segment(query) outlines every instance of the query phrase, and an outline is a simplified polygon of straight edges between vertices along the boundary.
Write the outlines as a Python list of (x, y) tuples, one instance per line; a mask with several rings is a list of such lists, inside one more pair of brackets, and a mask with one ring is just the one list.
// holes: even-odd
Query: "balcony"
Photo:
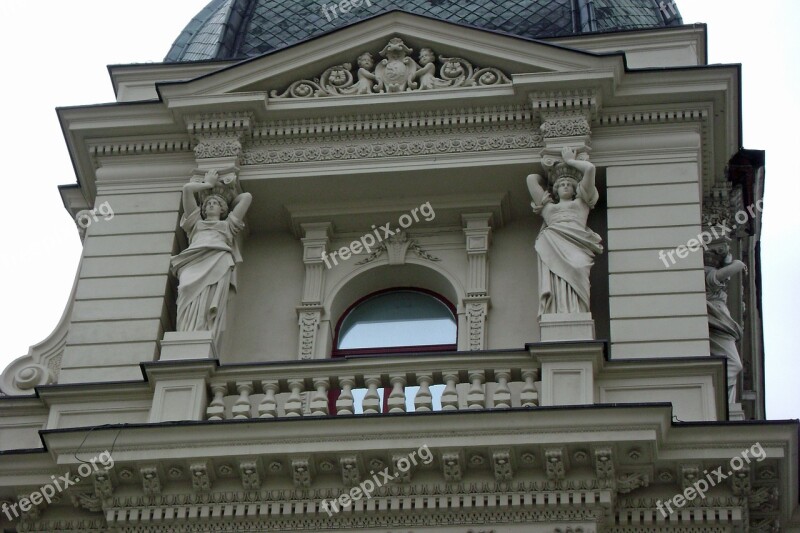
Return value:
[(148, 363), (142, 366), (155, 392), (148, 422), (187, 420), (225, 421), (229, 420), (307, 418), (422, 413), (436, 411), (472, 411), (606, 403), (672, 402), (681, 420), (712, 420), (724, 418), (724, 401), (716, 396), (725, 389), (722, 367), (718, 358), (695, 358), (670, 361), (606, 361), (604, 342), (533, 343), (524, 350), (465, 352), (412, 355), (407, 354), (345, 357), (340, 359), (225, 365), (220, 366), (216, 360), (191, 360)]

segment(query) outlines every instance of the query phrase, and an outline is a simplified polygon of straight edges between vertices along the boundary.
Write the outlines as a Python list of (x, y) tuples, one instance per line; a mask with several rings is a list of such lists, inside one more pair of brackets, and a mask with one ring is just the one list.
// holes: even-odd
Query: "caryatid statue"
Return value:
[(204, 177), (197, 176), (183, 186), (182, 199), (184, 214), (181, 220), (181, 227), (189, 238), (189, 247), (170, 259), (172, 270), (179, 280), (178, 293), (176, 331), (212, 331), (214, 340), (218, 341), (225, 324), (226, 308), (230, 292), (236, 288), (236, 267), (242, 260), (236, 237), (244, 227), (243, 219), (252, 202), (252, 195), (246, 192), (236, 193), (235, 175), (221, 181), (217, 170), (209, 170)]
[(562, 148), (563, 162), (556, 163), (549, 173), (549, 186), (540, 175), (532, 174), (527, 177), (527, 183), (532, 199), (533, 211), (545, 220), (535, 243), (535, 249), (537, 253), (540, 300), (538, 315), (590, 313), (590, 286), (589, 277), (595, 255), (603, 253), (602, 238), (586, 226), (588, 215), (600, 197), (595, 185), (595, 166), (588, 161), (577, 158), (575, 150), (568, 148)]
[(712, 241), (704, 247), (704, 265), (710, 345), (710, 351), (711, 355), (727, 357), (727, 377), (728, 399), (729, 405), (736, 402), (736, 386), (737, 378), (743, 368), (736, 344), (740, 340), (744, 329), (731, 317), (727, 304), (727, 285), (731, 277), (741, 272), (747, 274), (747, 267), (742, 261), (732, 258), (729, 249), (727, 234)]

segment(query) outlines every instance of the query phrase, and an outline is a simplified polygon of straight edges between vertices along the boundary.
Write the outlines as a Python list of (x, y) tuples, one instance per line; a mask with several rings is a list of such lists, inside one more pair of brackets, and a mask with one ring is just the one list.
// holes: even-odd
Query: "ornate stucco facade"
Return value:
[[(58, 110), (79, 182), (61, 189), (66, 208), (75, 215), (107, 203), (115, 214), (85, 227), (81, 265), (62, 322), (53, 335), (4, 370), (0, 387), (0, 500), (20, 514), (0, 515), (0, 525), (22, 531), (272, 531), (292, 530), (493, 532), (793, 531), (798, 522), (798, 424), (765, 421), (757, 246), (763, 185), (763, 153), (741, 150), (739, 68), (705, 64), (705, 26), (688, 26), (532, 41), (394, 11), (271, 53), (243, 60), (117, 66), (110, 68), (118, 103)], [(573, 157), (598, 190), (586, 223), (603, 241), (591, 267), (589, 313), (540, 314), (540, 285), (535, 241), (544, 221), (533, 214), (526, 178)], [(455, 351), (333, 357), (337, 325), (352, 304), (370, 293), (407, 286), (439, 294), (456, 309), (458, 332)], [(214, 332), (179, 327), (179, 281), (174, 258), (194, 244), (185, 194), (191, 177), (198, 189), (217, 190), (245, 220), (236, 240), (236, 283)], [(700, 244), (690, 245), (706, 228), (758, 205), (727, 237), (731, 256), (750, 270), (726, 277), (729, 317), (743, 328), (736, 344), (744, 369), (729, 403), (727, 358), (710, 348), (706, 288), (709, 276)], [(67, 471), (82, 481), (35, 505), (29, 497)], [(709, 492), (666, 514), (661, 508), (702, 479)], [(114, 463), (85, 472), (84, 462), (107, 451)], [(426, 204), (433, 215), (404, 224), (401, 217)], [(350, 492), (353, 502), (332, 514), (326, 504)], [(372, 251), (351, 245), (369, 233), (379, 241)], [(369, 480), (377, 485), (369, 498), (351, 492)], [(350, 389), (367, 389), (358, 415)], [(404, 469), (403, 461), (424, 449), (431, 454)], [(435, 408), (430, 387), (439, 385), (441, 409)], [(376, 475), (386, 468), (395, 478), (382, 485)], [(672, 264), (658, 253), (677, 250)], [(235, 207), (246, 193), (250, 210)]]

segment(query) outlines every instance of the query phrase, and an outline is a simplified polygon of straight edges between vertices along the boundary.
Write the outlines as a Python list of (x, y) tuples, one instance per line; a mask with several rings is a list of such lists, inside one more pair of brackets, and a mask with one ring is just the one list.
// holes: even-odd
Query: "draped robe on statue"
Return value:
[(736, 398), (735, 387), (737, 378), (743, 367), (736, 344), (740, 340), (744, 330), (731, 316), (727, 304), (727, 280), (718, 282), (717, 277), (718, 268), (705, 266), (707, 307), (709, 328), (710, 350), (711, 355), (727, 357), (727, 376), (729, 403), (734, 403)]
[(215, 339), (219, 339), (225, 322), (225, 310), (230, 288), (236, 289), (235, 266), (243, 261), (235, 237), (244, 228), (244, 223), (230, 213), (226, 219), (218, 221), (206, 221), (201, 218), (201, 211), (199, 207), (182, 217), (181, 224), (189, 239), (190, 245), (179, 254), (171, 258), (171, 266), (179, 281), (178, 294), (176, 331), (212, 331)]
[(555, 313), (590, 313), (589, 297), (590, 291), (589, 275), (596, 254), (602, 253), (601, 237), (585, 226), (589, 212), (599, 199), (599, 192), (593, 187), (589, 199), (581, 187), (578, 187), (578, 194), (575, 200), (548, 204), (543, 207), (532, 204), (535, 213), (541, 214), (545, 222), (534, 244), (538, 257), (538, 273), (540, 297), (539, 315)]

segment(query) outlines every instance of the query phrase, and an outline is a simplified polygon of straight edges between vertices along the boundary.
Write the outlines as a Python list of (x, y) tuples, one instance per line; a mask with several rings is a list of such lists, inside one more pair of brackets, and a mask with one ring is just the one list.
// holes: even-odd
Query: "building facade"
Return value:
[(83, 256), (63, 319), (52, 335), (6, 368), (0, 380), (0, 524), (9, 531), (289, 531), (293, 530), (489, 532), (798, 531), (798, 423), (765, 420), (758, 245), (764, 181), (764, 153), (741, 148), (739, 67), (706, 64), (704, 25), (683, 26), (673, 3), (560, 1), (537, 4), (400, 2), (398, 10), (353, 0), (311, 8), (292, 2), (214, 0), (188, 24), (163, 63), (111, 66), (117, 103), (58, 110), (79, 181), (60, 190), (83, 239)]

